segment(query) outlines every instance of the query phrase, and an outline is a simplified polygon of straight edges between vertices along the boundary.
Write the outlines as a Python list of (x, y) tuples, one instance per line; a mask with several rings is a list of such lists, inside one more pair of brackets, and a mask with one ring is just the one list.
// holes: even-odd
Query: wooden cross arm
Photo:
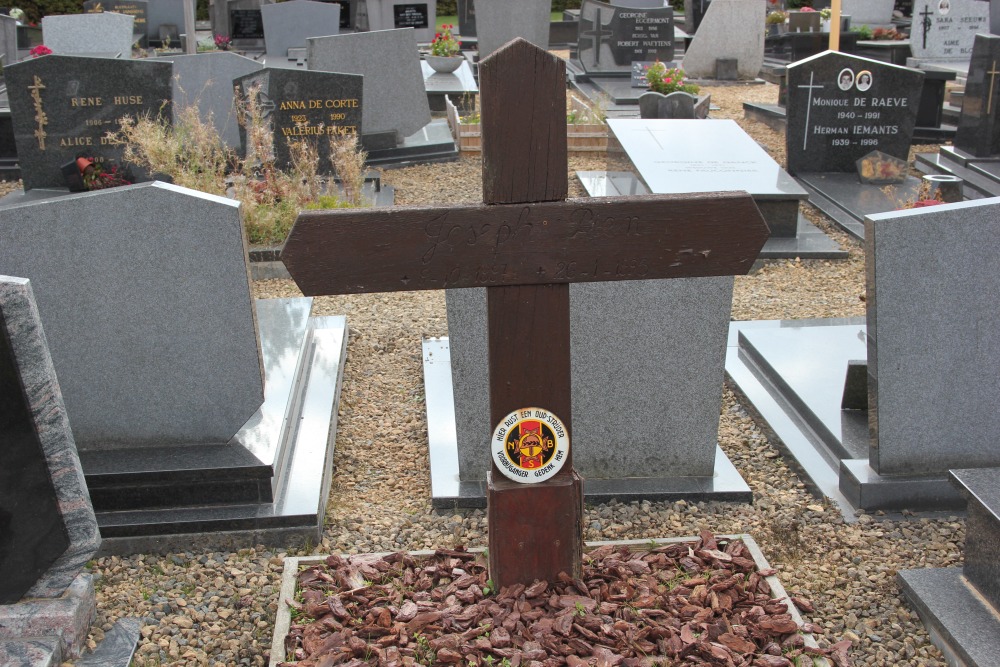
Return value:
[(306, 211), (299, 214), (280, 256), (304, 295), (319, 295), (475, 287), (737, 275), (748, 272), (770, 232), (750, 195), (738, 191), (690, 195), (652, 195), (624, 198), (590, 198), (538, 203), (440, 208), (379, 208), (363, 210)]

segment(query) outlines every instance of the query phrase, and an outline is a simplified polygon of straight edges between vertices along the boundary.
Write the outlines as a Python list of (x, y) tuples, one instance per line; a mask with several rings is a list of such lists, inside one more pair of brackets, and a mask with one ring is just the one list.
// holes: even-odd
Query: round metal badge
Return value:
[(566, 428), (559, 418), (545, 409), (532, 407), (516, 410), (504, 417), (494, 430), (491, 443), (493, 460), (506, 477), (520, 483), (538, 483), (553, 477), (562, 467), (568, 457), (569, 449), (569, 438)]

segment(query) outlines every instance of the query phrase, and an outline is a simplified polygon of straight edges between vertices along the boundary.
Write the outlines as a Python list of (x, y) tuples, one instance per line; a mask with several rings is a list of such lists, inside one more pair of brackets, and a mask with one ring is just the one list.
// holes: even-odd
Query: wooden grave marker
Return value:
[(484, 205), (300, 212), (280, 257), (304, 294), (317, 295), (474, 287), (487, 287), (490, 408), (496, 446), (487, 480), (490, 575), (498, 587), (540, 579), (554, 582), (560, 572), (579, 577), (582, 549), (582, 481), (572, 466), (571, 425), (569, 283), (745, 274), (750, 269), (770, 232), (751, 197), (743, 192), (566, 199), (568, 188), (566, 138), (565, 63), (526, 41), (517, 38), (480, 63), (482, 119)]

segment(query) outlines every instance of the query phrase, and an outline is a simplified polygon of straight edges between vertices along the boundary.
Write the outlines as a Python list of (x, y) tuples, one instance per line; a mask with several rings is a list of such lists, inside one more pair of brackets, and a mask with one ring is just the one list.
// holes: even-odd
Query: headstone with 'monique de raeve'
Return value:
[[(491, 423), (495, 423), (487, 481), (490, 575), (498, 587), (541, 580), (554, 581), (560, 572), (579, 576), (582, 550), (582, 480), (572, 467), (569, 283), (746, 274), (769, 233), (749, 194), (739, 192), (565, 200), (568, 189), (565, 117), (565, 64), (524, 39), (516, 39), (481, 62), (484, 205), (434, 208), (380, 209), (367, 212), (309, 211), (300, 215), (281, 254), (283, 262), (305, 295), (487, 287)], [(535, 128), (529, 141), (522, 129)]]
[(906, 161), (913, 133), (922, 89), (923, 75), (920, 71), (832, 51), (826, 52), (795, 62), (787, 68), (788, 87), (786, 140), (787, 170), (792, 175), (807, 172), (854, 172), (858, 159), (875, 150)]

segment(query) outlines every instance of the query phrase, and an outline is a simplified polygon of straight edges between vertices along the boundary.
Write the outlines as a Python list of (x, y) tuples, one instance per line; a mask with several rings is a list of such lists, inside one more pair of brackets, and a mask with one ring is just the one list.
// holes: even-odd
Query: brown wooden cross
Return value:
[[(571, 435), (569, 283), (746, 274), (770, 232), (749, 194), (738, 192), (567, 200), (565, 65), (560, 59), (518, 38), (481, 62), (484, 205), (434, 208), (385, 208), (362, 211), (309, 211), (300, 213), (280, 257), (304, 294), (317, 295), (474, 287), (487, 287), (491, 421), (496, 424), (512, 411), (528, 407), (544, 408), (561, 419)], [(555, 477), (533, 485), (508, 480), (493, 463), (487, 480), (490, 574), (497, 586), (555, 579), (560, 572), (579, 577), (582, 548), (582, 482), (572, 468), (571, 453)]]

